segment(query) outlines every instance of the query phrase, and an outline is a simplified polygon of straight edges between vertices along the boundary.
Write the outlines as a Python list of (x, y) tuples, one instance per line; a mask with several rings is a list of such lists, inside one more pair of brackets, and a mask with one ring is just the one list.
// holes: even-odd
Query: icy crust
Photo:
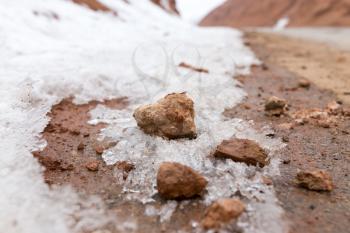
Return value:
[[(248, 124), (237, 119), (229, 120), (222, 118), (221, 113), (225, 108), (237, 104), (244, 96), (243, 90), (234, 87), (237, 83), (231, 77), (240, 73), (247, 73), (250, 65), (257, 62), (254, 56), (243, 44), (238, 31), (220, 28), (212, 29), (201, 29), (180, 21), (177, 17), (168, 15), (150, 4), (148, 0), (129, 0), (129, 5), (125, 1), (105, 0), (101, 1), (117, 12), (118, 16), (93, 11), (64, 0), (15, 0), (3, 2), (0, 7), (0, 83), (0, 149), (2, 153), (0, 157), (0, 232), (64, 233), (95, 229), (109, 221), (99, 200), (93, 197), (85, 198), (78, 195), (71, 188), (59, 187), (49, 189), (42, 179), (42, 169), (29, 152), (45, 147), (46, 143), (39, 138), (48, 120), (45, 116), (52, 105), (69, 96), (75, 96), (75, 103), (84, 103), (90, 100), (128, 96), (131, 104), (129, 109), (119, 112), (99, 107), (94, 111), (94, 122), (109, 121), (110, 126), (102, 133), (124, 141), (103, 155), (108, 164), (117, 162), (117, 152), (124, 159), (133, 160), (138, 166), (124, 185), (126, 197), (149, 203), (154, 195), (154, 175), (160, 162), (166, 160), (178, 161), (201, 171), (210, 181), (204, 202), (209, 203), (219, 195), (225, 196), (233, 194), (238, 189), (243, 193), (254, 195), (266, 188), (262, 197), (265, 203), (250, 201), (252, 216), (245, 220), (247, 232), (253, 232), (261, 227), (262, 215), (270, 222), (275, 222), (278, 226), (271, 230), (272, 224), (263, 229), (269, 232), (276, 232), (281, 221), (273, 191), (259, 183), (260, 174), (278, 172), (276, 162), (260, 171), (238, 164), (211, 161), (207, 156), (218, 141), (232, 136), (253, 138), (270, 151), (270, 157), (281, 144), (264, 138), (252, 130)], [(171, 142), (145, 135), (137, 129), (131, 115), (134, 108), (140, 104), (153, 102), (168, 93), (186, 90), (195, 101), (199, 136), (195, 141), (179, 141)], [(181, 62), (208, 69), (210, 74), (199, 74), (176, 66)], [(163, 221), (167, 220), (176, 207), (170, 203), (160, 210)], [(132, 224), (121, 225), (127, 229), (137, 229), (137, 224)], [(248, 179), (252, 171), (256, 173), (253, 179)], [(130, 179), (135, 179), (135, 186), (130, 183)], [(152, 160), (156, 163), (147, 167)], [(52, 17), (54, 12), (59, 18)]]
[(8, 232), (12, 233), (19, 232), (37, 233), (56, 232), (80, 232), (85, 229), (94, 229), (102, 226), (106, 223), (110, 221), (99, 198), (95, 197), (84, 197), (77, 194), (69, 187), (53, 187), (50, 189), (44, 182), (42, 175), (42, 168), (33, 157), (30, 151), (42, 149), (46, 146), (46, 142), (40, 139), (39, 135), (41, 130), (44, 128), (48, 120), (45, 116), (51, 105), (51, 101), (44, 102), (28, 98), (27, 86), (26, 84), (15, 86), (5, 85), (1, 87), (1, 92), (10, 92), (2, 96), (5, 101), (0, 104), (0, 140), (0, 185), (1, 189), (0, 196), (0, 232)]
[[(107, 164), (114, 164), (119, 161), (128, 161), (135, 164), (135, 169), (129, 173), (127, 179), (123, 181), (123, 174), (116, 171), (116, 181), (123, 185), (126, 199), (140, 201), (144, 204), (148, 203), (145, 214), (153, 216), (159, 214), (161, 221), (168, 220), (176, 207), (172, 201), (157, 209), (149, 203), (155, 202), (153, 198), (156, 193), (156, 174), (161, 163), (167, 161), (178, 162), (191, 167), (203, 174), (208, 180), (207, 192), (203, 202), (207, 205), (221, 197), (231, 197), (239, 193), (248, 200), (248, 213), (241, 218), (239, 224), (248, 232), (284, 232), (285, 227), (281, 218), (283, 213), (274, 194), (273, 188), (262, 183), (262, 175), (274, 176), (279, 175), (279, 160), (276, 152), (284, 146), (279, 139), (272, 139), (265, 136), (271, 130), (267, 128), (259, 133), (254, 130), (251, 123), (238, 119), (226, 119), (222, 116), (213, 121), (208, 120), (216, 117), (211, 115), (201, 120), (201, 112), (197, 113), (198, 138), (191, 140), (184, 139), (171, 141), (144, 134), (137, 126), (132, 117), (132, 107), (128, 110), (112, 110), (100, 105), (91, 111), (92, 119), (90, 123), (106, 122), (110, 125), (102, 131), (101, 140), (105, 137), (112, 138), (119, 142), (116, 146), (104, 152), (102, 156)], [(269, 165), (262, 168), (247, 165), (229, 160), (224, 161), (213, 159), (210, 155), (219, 143), (223, 140), (231, 137), (246, 138), (257, 141), (268, 151), (271, 161)], [(264, 224), (272, 222), (277, 224)]]

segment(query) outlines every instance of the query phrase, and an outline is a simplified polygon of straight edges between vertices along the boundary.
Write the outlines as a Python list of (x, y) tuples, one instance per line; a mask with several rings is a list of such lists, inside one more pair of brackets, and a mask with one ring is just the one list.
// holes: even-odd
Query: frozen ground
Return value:
[[(102, 133), (125, 141), (104, 154), (105, 161), (110, 164), (117, 162), (115, 156), (117, 152), (137, 164), (135, 173), (131, 175), (136, 181), (137, 187), (125, 184), (126, 197), (146, 203), (150, 202), (151, 195), (154, 191), (154, 174), (160, 161), (175, 160), (187, 164), (204, 173), (209, 180), (209, 195), (205, 198), (208, 204), (219, 196), (232, 196), (238, 189), (249, 200), (247, 216), (239, 222), (247, 232), (283, 232), (285, 227), (281, 217), (283, 213), (277, 202), (273, 188), (261, 184), (260, 174), (278, 175), (278, 150), (282, 145), (279, 140), (272, 140), (251, 129), (251, 124), (237, 119), (230, 120), (222, 117), (221, 113), (225, 108), (234, 106), (246, 95), (231, 76), (249, 72), (249, 66), (257, 62), (252, 52), (243, 46), (240, 32), (230, 29), (200, 29), (165, 13), (145, 0), (129, 0), (130, 5), (123, 1), (107, 0), (100, 1), (118, 12), (118, 17), (110, 14), (96, 12), (63, 0), (32, 0), (15, 0), (3, 2), (0, 7), (0, 78), (1, 82), (0, 125), (0, 187), (0, 232), (57, 233), (80, 232), (84, 229), (94, 229), (105, 224), (109, 220), (98, 197), (83, 197), (69, 187), (55, 187), (51, 189), (44, 183), (41, 173), (42, 169), (29, 152), (45, 147), (40, 135), (48, 121), (46, 115), (52, 105), (74, 94), (76, 103), (83, 103), (93, 99), (99, 100), (123, 96), (129, 97), (131, 106), (123, 111), (115, 111), (98, 107), (93, 113), (92, 123), (107, 121), (111, 125)], [(133, 108), (138, 105), (151, 102), (172, 91), (186, 91), (195, 101), (199, 136), (197, 140), (171, 142), (145, 135), (136, 128), (131, 115)], [(205, 157), (221, 140), (232, 136), (252, 138), (270, 151), (271, 164), (262, 170), (231, 162), (214, 164)], [(197, 74), (177, 67), (181, 61), (197, 66), (203, 66), (209, 70), (209, 74)], [(154, 149), (153, 166), (141, 167), (147, 149)], [(126, 134), (118, 134), (123, 128), (128, 130)], [(253, 174), (255, 179), (248, 179)]]
[(275, 30), (268, 28), (261, 28), (255, 29), (259, 31), (272, 32), (293, 37), (298, 38), (317, 41), (318, 42), (325, 43), (331, 46), (344, 50), (350, 50), (350, 28), (348, 27), (306, 27), (304, 28), (286, 28), (282, 30)]

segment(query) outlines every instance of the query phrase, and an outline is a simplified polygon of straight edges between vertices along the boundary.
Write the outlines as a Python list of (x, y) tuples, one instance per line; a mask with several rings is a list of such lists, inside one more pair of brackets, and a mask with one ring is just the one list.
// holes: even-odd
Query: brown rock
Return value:
[(170, 139), (185, 138), (196, 138), (196, 127), (194, 121), (194, 114), (193, 101), (184, 93), (172, 93), (174, 94), (169, 94), (155, 104), (151, 104), (139, 107), (135, 111), (133, 116), (136, 120), (138, 125), (144, 132), (148, 134), (155, 135), (163, 137)]
[(189, 167), (175, 162), (163, 162), (158, 170), (157, 179), (157, 184), (158, 192), (160, 196), (166, 199), (186, 199), (201, 195), (207, 184), (207, 180), (201, 175)]
[(211, 205), (206, 211), (204, 219), (202, 221), (202, 226), (206, 229), (216, 229), (220, 228), (223, 224), (226, 224), (237, 218), (242, 214), (245, 209), (245, 205), (240, 201), (241, 200), (228, 198), (224, 198), (218, 200)]
[(228, 158), (234, 161), (239, 162), (243, 162), (249, 165), (258, 165), (262, 167), (268, 164), (268, 157), (265, 151), (255, 142), (251, 140), (245, 139), (233, 139), (229, 140), (224, 140), (216, 149), (214, 156), (218, 158)]
[(126, 180), (130, 171), (133, 171), (131, 170), (135, 169), (135, 165), (129, 162), (125, 161), (121, 161), (116, 164), (117, 169), (121, 170), (123, 173), (123, 179)]
[(297, 183), (302, 187), (310, 190), (321, 191), (331, 191), (333, 188), (333, 184), (331, 176), (325, 171), (319, 170), (315, 170), (313, 171), (304, 171), (298, 172), (297, 177), (296, 175)]
[(83, 150), (85, 146), (83, 142), (80, 142), (77, 148), (79, 150)]
[(99, 161), (95, 160), (91, 161), (87, 163), (86, 163), (85, 167), (90, 171), (98, 171), (99, 167)]
[(273, 115), (277, 116), (281, 115), (285, 112), (287, 105), (287, 104), (286, 100), (279, 98), (275, 96), (272, 96), (266, 101), (265, 106), (265, 110), (268, 114), (269, 115)]
[(100, 155), (101, 154), (102, 154), (105, 148), (104, 147), (102, 144), (95, 144), (93, 147), (96, 153)]
[(327, 104), (327, 109), (328, 113), (336, 115), (337, 114), (343, 113), (342, 112), (342, 106), (335, 101), (333, 101)]
[(310, 81), (309, 81), (305, 79), (300, 79), (298, 82), (298, 86), (304, 88), (309, 88), (311, 84)]

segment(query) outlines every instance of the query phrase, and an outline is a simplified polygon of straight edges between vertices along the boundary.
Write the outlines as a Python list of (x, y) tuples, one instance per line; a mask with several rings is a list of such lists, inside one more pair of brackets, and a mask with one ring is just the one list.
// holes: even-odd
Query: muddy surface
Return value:
[[(287, 145), (282, 152), (281, 176), (272, 178), (276, 192), (290, 222), (290, 232), (306, 232), (310, 233), (329, 232), (348, 232), (350, 225), (350, 176), (350, 118), (342, 116), (338, 118), (336, 124), (326, 128), (321, 125), (308, 123), (302, 124), (294, 124), (294, 120), (290, 114), (301, 109), (320, 108), (326, 108), (328, 103), (337, 99), (336, 95), (330, 90), (321, 89), (312, 82), (309, 88), (298, 87), (298, 81), (301, 77), (272, 62), (279, 58), (279, 53), (270, 49), (271, 45), (257, 39), (258, 34), (251, 34), (246, 37), (247, 44), (251, 46), (257, 56), (264, 62), (264, 66), (254, 67), (251, 75), (239, 78), (248, 94), (247, 99), (240, 105), (225, 112), (225, 116), (242, 118), (248, 120), (254, 120), (255, 124), (258, 129), (267, 125), (271, 126), (275, 130), (275, 134), (268, 135), (274, 137), (281, 137)], [(309, 191), (296, 186), (295, 177), (298, 169), (310, 170), (314, 168), (327, 170), (333, 177), (335, 188), (331, 193)], [(278, 117), (264, 115), (264, 106), (266, 99), (273, 95), (286, 99), (289, 105), (289, 109), (285, 116)], [(293, 123), (292, 129), (285, 127), (287, 123)], [(346, 108), (349, 106), (344, 103), (342, 107)]]

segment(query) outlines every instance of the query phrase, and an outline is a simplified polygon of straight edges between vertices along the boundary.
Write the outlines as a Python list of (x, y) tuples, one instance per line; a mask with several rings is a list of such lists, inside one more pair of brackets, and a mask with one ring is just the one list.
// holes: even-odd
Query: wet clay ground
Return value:
[[(313, 82), (309, 88), (298, 88), (298, 80), (302, 77), (290, 72), (281, 66), (271, 62), (277, 59), (278, 54), (270, 49), (271, 44), (267, 45), (265, 40), (257, 40), (257, 34), (249, 34), (246, 38), (247, 42), (264, 65), (259, 67), (254, 67), (251, 75), (238, 78), (243, 82), (243, 87), (248, 94), (247, 99), (240, 105), (225, 112), (227, 116), (242, 118), (248, 120), (254, 120), (257, 128), (269, 125), (277, 132), (270, 137), (281, 137), (287, 146), (282, 152), (283, 163), (280, 165), (281, 177), (272, 177), (277, 196), (290, 222), (290, 232), (296, 232), (301, 233), (340, 232), (344, 233), (349, 231), (350, 223), (350, 143), (350, 118), (343, 116), (336, 120), (337, 126), (332, 125), (328, 128), (319, 124), (307, 123), (302, 125), (294, 124), (293, 129), (287, 129), (283, 123), (291, 123), (295, 122), (290, 116), (274, 117), (269, 117), (264, 114), (264, 104), (266, 99), (273, 95), (286, 99), (290, 107), (287, 115), (301, 109), (318, 108), (325, 108), (329, 102), (337, 100), (337, 96), (332, 91), (318, 88)], [(336, 188), (330, 193), (309, 191), (296, 186), (294, 178), (298, 169), (308, 170), (313, 168), (325, 169), (332, 175)], [(319, 50), (320, 56), (322, 56), (322, 50)], [(343, 104), (344, 109), (349, 105)]]
[[(338, 98), (332, 91), (320, 89), (313, 82), (310, 88), (297, 88), (298, 81), (301, 77), (270, 61), (277, 54), (272, 52), (266, 45), (250, 35), (246, 40), (258, 57), (264, 62), (264, 66), (254, 67), (250, 76), (238, 77), (248, 95), (247, 99), (237, 107), (225, 111), (225, 116), (253, 120), (257, 129), (269, 125), (277, 132), (269, 137), (282, 137), (287, 146), (282, 152), (281, 177), (271, 177), (278, 197), (290, 223), (290, 232), (296, 233), (331, 232), (346, 233), (350, 226), (350, 176), (350, 118), (342, 115), (336, 118), (336, 123), (326, 127), (316, 124), (308, 123), (301, 125), (295, 124), (293, 129), (283, 129), (279, 124), (295, 122), (289, 115), (297, 110), (307, 108), (325, 108), (328, 103)], [(97, 141), (98, 134), (105, 124), (91, 125), (87, 123), (90, 118), (89, 112), (99, 104), (104, 104), (112, 108), (121, 109), (127, 105), (127, 99), (120, 99), (110, 100), (103, 103), (95, 101), (82, 105), (74, 105), (71, 99), (67, 99), (52, 107), (50, 115), (51, 121), (42, 134), (48, 145), (42, 152), (35, 152), (34, 156), (46, 167), (44, 178), (49, 185), (58, 185), (71, 184), (77, 191), (88, 194), (100, 196), (104, 202), (109, 214), (117, 220), (105, 227), (111, 232), (130, 232), (134, 230), (131, 219), (136, 219), (138, 227), (135, 232), (172, 232), (179, 230), (192, 231), (191, 221), (200, 221), (204, 213), (204, 207), (196, 200), (178, 206), (170, 221), (161, 223), (158, 216), (153, 217), (145, 216), (145, 206), (138, 203), (123, 200), (121, 196), (122, 187), (115, 182), (115, 173), (122, 168), (126, 177), (133, 165), (127, 164), (118, 164), (114, 166), (106, 166), (101, 157), (102, 151), (116, 143), (108, 140), (101, 142)], [(317, 168), (328, 170), (332, 176), (336, 187), (331, 193), (309, 191), (296, 186), (294, 178), (298, 169), (310, 169)], [(264, 114), (264, 101), (272, 95), (287, 99), (290, 108), (286, 116), (278, 117), (269, 117)], [(159, 205), (163, 201), (155, 197)]]

